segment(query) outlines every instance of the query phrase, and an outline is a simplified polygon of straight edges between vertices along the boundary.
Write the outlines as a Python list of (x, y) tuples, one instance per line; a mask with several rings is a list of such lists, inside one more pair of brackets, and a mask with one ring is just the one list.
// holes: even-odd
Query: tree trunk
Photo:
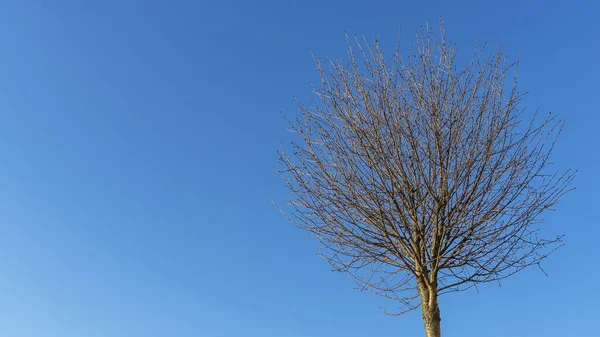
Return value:
[(429, 285), (423, 281), (419, 283), (419, 288), (421, 299), (422, 316), (427, 337), (441, 337), (441, 331), (440, 324), (441, 320), (438, 302), (437, 286), (437, 282)]
[(427, 337), (441, 337), (441, 333), (440, 324), (441, 320), (439, 308), (437, 301), (433, 301), (434, 303), (422, 303), (422, 314), (424, 322), (424, 325)]

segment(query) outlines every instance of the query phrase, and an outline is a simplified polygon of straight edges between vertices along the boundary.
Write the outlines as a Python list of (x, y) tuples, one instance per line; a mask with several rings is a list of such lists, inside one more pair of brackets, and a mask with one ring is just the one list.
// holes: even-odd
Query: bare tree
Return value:
[[(570, 188), (575, 172), (551, 170), (549, 158), (563, 124), (562, 120), (551, 114), (542, 119), (527, 115), (519, 105), (522, 95), (516, 88), (516, 63), (509, 64), (500, 49), (490, 56), (484, 56), (484, 47), (476, 47), (471, 61), (459, 68), (456, 58), (457, 46), (446, 41), (442, 23), (441, 37), (437, 39), (429, 28), (421, 29), (406, 58), (401, 57), (398, 45), (392, 58), (385, 58), (378, 41), (349, 41), (348, 61), (315, 59), (322, 83), (313, 90), (309, 106), (299, 102), (300, 115), (290, 126), (300, 139), (291, 145), (291, 153), (282, 149), (279, 154), (279, 168), (291, 193), (288, 201), (295, 209), (289, 219), (316, 235), (325, 247), (324, 257), (338, 271), (346, 272), (361, 288), (400, 302), (403, 313), (421, 306), (427, 337), (440, 337), (440, 316), (438, 297), (445, 293), (463, 290), (481, 283), (501, 280), (541, 261), (561, 245), (561, 237), (541, 238), (538, 233), (542, 212), (551, 209)], [(504, 81), (515, 74), (512, 84)]]

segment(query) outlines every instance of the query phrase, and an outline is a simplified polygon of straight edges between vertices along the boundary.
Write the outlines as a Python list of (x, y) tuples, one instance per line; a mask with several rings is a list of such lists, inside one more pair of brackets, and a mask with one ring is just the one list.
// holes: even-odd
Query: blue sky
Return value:
[(470, 53), (477, 37), (494, 46), (502, 43), (509, 56), (521, 55), (520, 87), (530, 93), (523, 102), (531, 108), (560, 113), (568, 122), (555, 156), (558, 166), (578, 168), (577, 191), (567, 196), (546, 221), (546, 233), (566, 233), (566, 246), (543, 265), (550, 278), (535, 270), (526, 271), (502, 283), (441, 298), (442, 324), (444, 336), (586, 336), (597, 330), (599, 293), (597, 289), (600, 229), (597, 219), (598, 164), (598, 93), (600, 34), (596, 19), (600, 8), (594, 1), (389, 1), (125, 1), (4, 1), (0, 5), (0, 306), (0, 335), (13, 337), (130, 336), (290, 337), (423, 336), (419, 312), (400, 317), (381, 317), (380, 305), (393, 305), (371, 295), (356, 292), (352, 283), (316, 256), (314, 238), (285, 221), (268, 199), (282, 200), (286, 192), (273, 167), (280, 142), (291, 139), (280, 113), (296, 114), (294, 95), (305, 97), (316, 74), (309, 50), (321, 55), (344, 56), (344, 32), (380, 36), (384, 43), (394, 43), (400, 25), (406, 42), (420, 25), (444, 17), (449, 38), (457, 42), (463, 53)]

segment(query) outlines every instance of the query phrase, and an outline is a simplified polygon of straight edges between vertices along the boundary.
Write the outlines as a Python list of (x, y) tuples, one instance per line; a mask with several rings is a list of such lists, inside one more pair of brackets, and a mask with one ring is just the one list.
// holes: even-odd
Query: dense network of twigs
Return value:
[(462, 290), (480, 283), (500, 280), (544, 259), (560, 245), (561, 237), (543, 238), (537, 235), (542, 213), (551, 209), (570, 188), (574, 171), (558, 172), (551, 168), (549, 159), (564, 122), (552, 114), (543, 118), (527, 115), (519, 105), (522, 95), (516, 87), (516, 63), (508, 64), (501, 50), (490, 56), (484, 55), (484, 47), (476, 48), (471, 61), (463, 67), (457, 66), (455, 45), (446, 41), (443, 29), (437, 39), (429, 29), (422, 29), (405, 59), (400, 55), (398, 46), (393, 57), (385, 57), (378, 42), (349, 41), (348, 61), (315, 59), (322, 82), (314, 86), (310, 104), (299, 103), (299, 117), (291, 123), (291, 129), (300, 139), (279, 152), (279, 169), (291, 192), (288, 202), (295, 208), (288, 218), (314, 234), (325, 246), (324, 257), (339, 271), (346, 272), (363, 288), (403, 303), (406, 311), (420, 306), (437, 307), (437, 295)]

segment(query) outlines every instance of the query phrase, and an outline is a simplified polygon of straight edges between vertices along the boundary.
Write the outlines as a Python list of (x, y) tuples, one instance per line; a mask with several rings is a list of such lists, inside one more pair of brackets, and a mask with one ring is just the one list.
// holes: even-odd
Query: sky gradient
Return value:
[(554, 157), (559, 168), (577, 168), (576, 191), (567, 196), (547, 218), (544, 234), (565, 233), (566, 246), (543, 264), (548, 276), (532, 268), (497, 285), (491, 284), (469, 291), (440, 298), (443, 336), (536, 337), (590, 336), (597, 330), (600, 272), (596, 266), (600, 258), (597, 193), (600, 189), (598, 113), (600, 30), (596, 22), (600, 7), (595, 1), (362, 1), (73, 1), (6, 0), (0, 4), (0, 324), (0, 337), (150, 337), (154, 336), (259, 337), (381, 337), (424, 336), (419, 311), (400, 317), (383, 317), (379, 307), (394, 305), (367, 293), (359, 293), (344, 275), (331, 272), (329, 265), (314, 254), (318, 243), (309, 235), (286, 221), (269, 200), (281, 201), (287, 193), (274, 168), (278, 145), (291, 139), (281, 114), (296, 115), (295, 95), (305, 98), (317, 74), (310, 54), (345, 56), (345, 34), (380, 35), (383, 44), (394, 44), (400, 26), (403, 41), (411, 41), (418, 26), (444, 18), (448, 37), (468, 56), (478, 38), (493, 46), (501, 44), (509, 57), (520, 55), (519, 86), (529, 93), (522, 103), (531, 109), (562, 114), (567, 123)]

